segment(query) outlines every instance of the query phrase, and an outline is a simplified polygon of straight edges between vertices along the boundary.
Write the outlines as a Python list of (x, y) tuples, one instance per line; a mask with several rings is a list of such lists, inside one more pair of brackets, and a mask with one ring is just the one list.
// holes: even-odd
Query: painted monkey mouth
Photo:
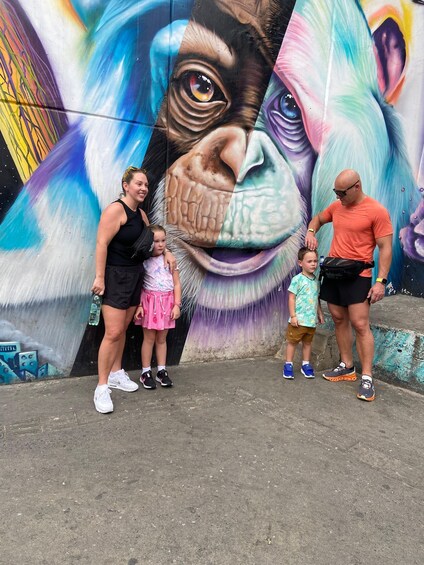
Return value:
[(292, 238), (290, 237), (279, 244), (269, 249), (263, 250), (245, 250), (226, 248), (215, 248), (210, 250), (209, 253), (203, 248), (191, 245), (179, 238), (176, 238), (177, 242), (199, 266), (211, 273), (226, 277), (245, 275), (256, 272), (269, 264), (285, 247), (289, 245)]

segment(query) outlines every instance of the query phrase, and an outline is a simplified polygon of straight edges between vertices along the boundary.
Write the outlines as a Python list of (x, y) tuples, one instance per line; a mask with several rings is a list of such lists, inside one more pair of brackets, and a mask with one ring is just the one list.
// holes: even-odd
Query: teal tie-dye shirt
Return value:
[(319, 282), (315, 275), (312, 279), (300, 273), (291, 280), (288, 291), (295, 295), (295, 308), (298, 324), (302, 326), (311, 327), (316, 327), (317, 323), (317, 314), (319, 290)]

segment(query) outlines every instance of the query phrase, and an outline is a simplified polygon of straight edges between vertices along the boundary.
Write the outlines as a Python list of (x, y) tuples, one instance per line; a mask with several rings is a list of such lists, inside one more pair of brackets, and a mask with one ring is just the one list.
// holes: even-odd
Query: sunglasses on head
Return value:
[(359, 181), (359, 178), (356, 182), (344, 190), (338, 190), (334, 188), (333, 191), (338, 197), (342, 198), (346, 195), (347, 191), (356, 186)]
[(146, 169), (141, 167), (129, 166), (126, 170), (125, 172), (133, 172), (135, 171), (143, 173), (146, 175), (147, 175), (147, 171)]

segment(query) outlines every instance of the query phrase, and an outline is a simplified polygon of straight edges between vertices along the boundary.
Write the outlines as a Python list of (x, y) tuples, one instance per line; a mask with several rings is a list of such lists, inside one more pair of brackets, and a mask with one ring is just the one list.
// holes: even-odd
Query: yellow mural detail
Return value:
[(397, 2), (397, 7), (392, 4), (383, 3), (382, 6), (380, 1), (370, 0), (363, 0), (361, 3), (365, 11), (371, 31), (373, 31), (386, 19), (391, 18), (397, 23), (405, 39), (407, 55), (412, 37), (413, 17), (411, 6), (404, 0)]
[(69, 15), (70, 19), (74, 21), (81, 29), (84, 29), (84, 26), (79, 17), (73, 5), (71, 0), (62, 0), (60, 4), (62, 11), (68, 15)]
[[(390, 3), (382, 2), (379, 0), (362, 0), (361, 3), (372, 33), (386, 20), (390, 18), (397, 24), (404, 40), (406, 58), (405, 69), (408, 64), (412, 47), (413, 33), (413, 10), (409, 0), (395, 0)], [(386, 94), (386, 100), (393, 105), (397, 102), (403, 88), (406, 74), (404, 69), (395, 88)]]
[(8, 20), (6, 15), (2, 13), (0, 19), (0, 128), (8, 148), (23, 182), (27, 180), (42, 161), (49, 153), (59, 138), (55, 125), (52, 120), (50, 108), (51, 103), (37, 77), (31, 57), (35, 53), (29, 53), (22, 41), (22, 36), (19, 29)]

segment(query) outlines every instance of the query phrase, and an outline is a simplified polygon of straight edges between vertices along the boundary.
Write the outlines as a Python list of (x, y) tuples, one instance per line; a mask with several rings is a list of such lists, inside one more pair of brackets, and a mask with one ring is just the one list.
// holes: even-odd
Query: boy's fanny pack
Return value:
[(340, 280), (353, 279), (357, 277), (363, 270), (374, 267), (374, 261), (370, 262), (349, 259), (329, 257), (326, 257), (320, 267), (320, 276), (325, 277), (329, 279)]

